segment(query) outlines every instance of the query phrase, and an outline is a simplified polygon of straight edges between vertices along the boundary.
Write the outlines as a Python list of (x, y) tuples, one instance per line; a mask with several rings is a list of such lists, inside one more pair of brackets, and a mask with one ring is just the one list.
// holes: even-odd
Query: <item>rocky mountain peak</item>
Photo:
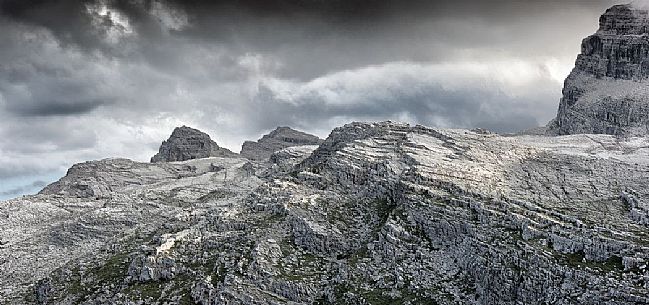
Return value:
[(220, 147), (211, 139), (209, 135), (199, 130), (185, 126), (174, 128), (170, 138), (162, 143), (157, 154), (151, 158), (151, 162), (163, 162), (184, 161), (194, 159), (212, 157), (229, 157), (236, 156), (236, 154), (227, 149)]
[(180, 137), (184, 135), (193, 134), (210, 137), (207, 134), (197, 129), (192, 128), (185, 125), (173, 129), (171, 136), (174, 137)]
[(606, 11), (600, 18), (600, 26), (597, 32), (582, 41), (581, 52), (576, 63), (575, 69), (599, 77), (609, 77), (617, 79), (639, 79), (649, 77), (649, 64), (647, 60), (649, 49), (646, 35), (649, 34), (649, 27), (648, 10), (634, 8), (630, 5), (616, 5)]
[(316, 136), (284, 126), (280, 126), (275, 129), (268, 134), (264, 135), (260, 141), (268, 141), (274, 139), (280, 140), (288, 142), (293, 142), (306, 145), (309, 143), (312, 144), (316, 144), (322, 142), (322, 140)]
[(620, 136), (635, 136), (649, 134), (649, 92), (647, 88), (649, 81), (649, 11), (629, 5), (614, 5), (601, 16), (599, 30), (582, 41), (581, 52), (578, 56), (574, 68), (565, 81), (557, 116), (548, 126), (548, 133), (558, 135), (586, 133), (610, 134)]
[(276, 129), (265, 135), (256, 142), (248, 141), (244, 142), (242, 146), (241, 155), (252, 160), (265, 160), (269, 159), (272, 153), (283, 149), (289, 147), (307, 145), (319, 145), (324, 141), (316, 136), (293, 129), (289, 127), (277, 127)]
[(600, 17), (598, 33), (606, 33), (616, 35), (639, 35), (649, 33), (649, 28), (646, 26), (649, 25), (649, 15), (647, 9), (640, 9), (630, 4), (622, 4), (618, 5), (615, 5), (610, 8)]

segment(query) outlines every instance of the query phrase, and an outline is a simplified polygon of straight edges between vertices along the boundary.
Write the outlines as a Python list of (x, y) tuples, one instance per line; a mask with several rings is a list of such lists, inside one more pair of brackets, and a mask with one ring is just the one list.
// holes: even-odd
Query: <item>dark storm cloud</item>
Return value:
[[(73, 44), (78, 47), (85, 47), (94, 48), (106, 46), (101, 39), (101, 29), (96, 29), (91, 26), (92, 16), (87, 12), (86, 5), (90, 1), (76, 1), (78, 0), (67, 1), (26, 0), (5, 0), (0, 3), (0, 10), (4, 16), (13, 20), (46, 28), (54, 34), (62, 44)], [(110, 26), (110, 19), (105, 19), (105, 25)]]
[[(574, 26), (583, 20), (596, 21), (597, 15), (612, 1), (604, 0), (585, 1), (575, 0), (558, 1), (536, 0), (485, 0), (427, 1), (405, 0), (336, 0), (326, 1), (306, 0), (230, 1), (79, 1), (36, 1), (6, 0), (1, 7), (4, 14), (14, 20), (47, 28), (63, 43), (72, 43), (86, 50), (100, 50), (112, 56), (133, 56), (162, 65), (172, 57), (169, 53), (177, 39), (221, 45), (233, 53), (260, 52), (284, 64), (274, 72), (283, 77), (311, 78), (329, 72), (397, 60), (436, 61), (457, 57), (458, 52), (468, 48), (487, 53), (495, 51), (516, 53), (522, 50), (529, 52), (558, 48), (567, 42), (558, 40), (565, 32), (561, 27)], [(133, 40), (127, 39), (116, 45), (107, 43), (103, 38), (117, 24), (113, 19), (91, 12), (88, 8), (101, 3), (125, 16), (138, 37)], [(167, 8), (167, 18), (181, 17), (187, 20), (188, 26), (169, 30), (172, 35), (166, 35), (160, 25), (162, 17), (153, 10), (160, 2)], [(524, 35), (534, 36), (552, 31), (539, 31), (538, 26), (557, 28), (551, 37), (541, 35), (534, 37), (536, 44), (520, 39)], [(571, 22), (558, 23), (562, 17), (572, 18)], [(581, 15), (566, 15), (566, 11)]]
[(555, 113), (563, 78), (574, 61), (581, 39), (596, 30), (598, 17), (612, 1), (478, 0), (433, 1), (397, 0), (258, 0), (219, 1), (177, 0), (0, 0), (0, 176), (0, 180), (63, 171), (73, 162), (116, 156), (147, 160), (159, 144), (176, 125), (186, 124), (208, 131), (218, 143), (237, 151), (243, 140), (254, 138), (278, 125), (289, 125), (324, 135), (335, 126), (354, 120), (398, 120), (438, 127), (484, 127), (506, 133), (546, 123)]
[[(524, 1), (477, 0), (439, 1), (333, 1), (173, 1), (170, 5), (187, 14), (190, 25), (175, 34), (207, 41), (217, 41), (226, 45), (234, 52), (254, 50), (284, 64), (273, 72), (282, 77), (308, 79), (330, 72), (392, 61), (410, 60), (423, 62), (453, 60), (470, 51), (475, 56), (489, 57), (497, 52), (515, 56), (523, 54), (548, 52), (566, 48), (567, 41), (563, 40), (566, 26), (582, 26), (585, 21), (596, 24), (598, 15), (611, 2), (606, 0), (584, 1), (575, 0), (561, 1), (528, 0)], [(562, 18), (570, 18), (569, 22), (562, 22)], [(572, 48), (580, 44), (576, 40)]]

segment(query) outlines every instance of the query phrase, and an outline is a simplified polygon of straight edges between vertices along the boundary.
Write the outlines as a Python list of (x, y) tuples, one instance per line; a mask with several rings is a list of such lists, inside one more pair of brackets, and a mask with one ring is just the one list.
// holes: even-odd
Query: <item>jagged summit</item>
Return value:
[(648, 59), (649, 43), (647, 36), (649, 32), (649, 26), (648, 11), (644, 9), (638, 9), (631, 5), (616, 5), (606, 11), (600, 18), (600, 23), (598, 31), (582, 41), (582, 50), (578, 57), (575, 68), (582, 72), (586, 72), (598, 77), (608, 77), (616, 79), (646, 79), (649, 75), (649, 63)]
[(237, 155), (226, 148), (220, 147), (205, 133), (193, 128), (182, 126), (174, 129), (169, 139), (162, 143), (157, 154), (151, 158), (151, 162), (163, 162), (184, 161), (194, 159), (212, 157), (232, 157)]
[(316, 136), (295, 130), (289, 127), (277, 127), (277, 128), (257, 141), (258, 142), (247, 141), (242, 144), (241, 155), (252, 160), (266, 160), (270, 157), (272, 153), (288, 147), (307, 145), (319, 145), (324, 141)]
[(597, 133), (624, 136), (647, 135), (649, 131), (649, 12), (645, 9), (639, 9), (632, 5), (616, 5), (608, 9), (600, 18), (600, 26), (596, 33), (584, 39), (574, 68), (565, 81), (561, 100), (556, 118), (549, 123), (547, 130), (549, 134), (558, 135), (585, 133)]
[(632, 4), (619, 4), (611, 7), (600, 17), (598, 33), (602, 34), (623, 35), (640, 35), (649, 33), (649, 11), (644, 8), (640, 8)]

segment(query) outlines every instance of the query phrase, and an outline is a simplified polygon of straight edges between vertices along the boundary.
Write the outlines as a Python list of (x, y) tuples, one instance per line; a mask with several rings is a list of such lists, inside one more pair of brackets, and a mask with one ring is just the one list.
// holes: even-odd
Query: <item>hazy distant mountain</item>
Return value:
[(257, 160), (261, 160), (268, 159), (272, 153), (288, 147), (306, 145), (317, 145), (321, 144), (323, 140), (315, 136), (286, 127), (279, 127), (274, 130), (257, 141), (256, 142), (248, 141), (244, 142), (242, 146), (241, 155), (250, 159)]

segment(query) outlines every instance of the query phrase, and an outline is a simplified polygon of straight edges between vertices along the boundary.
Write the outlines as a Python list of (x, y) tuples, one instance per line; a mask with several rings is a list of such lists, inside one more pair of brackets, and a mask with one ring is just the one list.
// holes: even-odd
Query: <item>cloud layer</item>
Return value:
[(32, 181), (53, 180), (75, 162), (108, 157), (126, 157), (146, 162), (175, 126), (185, 124), (207, 131), (218, 143), (237, 151), (244, 139), (254, 139), (278, 125), (290, 125), (325, 137), (332, 127), (354, 120), (397, 120), (439, 127), (465, 128), (482, 127), (501, 132), (510, 132), (545, 124), (555, 113), (562, 81), (571, 68), (582, 38), (596, 30), (598, 17), (612, 1), (436, 1), (362, 1), (358, 0), (308, 1), (198, 1), (105, 0), (85, 1), (0, 0), (0, 128), (0, 199), (34, 190)]

